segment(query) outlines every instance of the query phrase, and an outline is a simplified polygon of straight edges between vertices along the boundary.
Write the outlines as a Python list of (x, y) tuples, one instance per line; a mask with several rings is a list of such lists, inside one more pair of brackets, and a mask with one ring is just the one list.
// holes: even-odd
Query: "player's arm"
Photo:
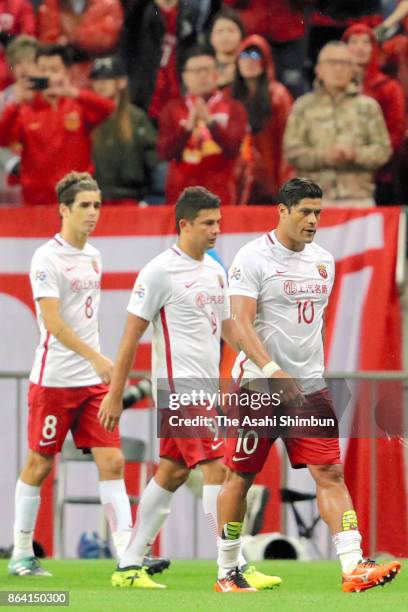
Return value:
[(112, 431), (119, 421), (123, 408), (123, 393), (135, 356), (140, 341), (150, 322), (136, 315), (128, 313), (126, 324), (115, 362), (109, 391), (102, 401), (98, 414), (99, 421), (108, 431)]
[(241, 349), (238, 343), (237, 336), (237, 330), (235, 322), (231, 319), (222, 320), (221, 336), (224, 341), (235, 351), (238, 353)]
[(322, 319), (322, 331), (321, 329), (322, 341), (323, 345), (324, 345), (326, 337), (326, 327), (325, 314), (323, 314)]
[[(256, 332), (254, 325), (257, 309), (257, 300), (251, 297), (239, 295), (233, 295), (231, 298), (232, 317), (236, 325), (236, 341), (248, 358), (262, 370), (268, 364), (274, 361), (273, 356), (269, 355), (263, 343)], [(285, 402), (297, 401), (302, 396), (302, 392), (294, 379), (286, 372), (279, 368), (269, 376), (272, 378), (276, 378), (280, 379), (285, 393)]]
[(90, 362), (95, 371), (104, 383), (109, 384), (111, 377), (113, 365), (112, 361), (99, 353), (80, 338), (65, 320), (61, 317), (60, 310), (60, 302), (59, 298), (49, 297), (44, 297), (37, 300), (40, 308), (41, 314), (46, 330), (67, 348), (80, 355), (85, 359)]

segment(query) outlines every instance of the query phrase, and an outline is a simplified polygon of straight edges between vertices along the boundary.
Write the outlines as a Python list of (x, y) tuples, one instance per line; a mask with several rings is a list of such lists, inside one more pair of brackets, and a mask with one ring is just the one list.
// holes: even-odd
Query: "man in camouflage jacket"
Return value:
[(322, 187), (326, 202), (335, 201), (339, 204), (347, 204), (349, 200), (357, 201), (362, 205), (373, 205), (374, 181), (375, 171), (387, 161), (391, 154), (390, 140), (381, 109), (375, 100), (360, 94), (357, 86), (352, 82), (354, 69), (352, 57), (344, 42), (329, 42), (320, 53), (316, 69), (317, 80), (314, 91), (299, 98), (293, 107), (288, 120), (284, 138), (284, 150), (287, 160), (295, 167), (297, 174), (306, 175)]

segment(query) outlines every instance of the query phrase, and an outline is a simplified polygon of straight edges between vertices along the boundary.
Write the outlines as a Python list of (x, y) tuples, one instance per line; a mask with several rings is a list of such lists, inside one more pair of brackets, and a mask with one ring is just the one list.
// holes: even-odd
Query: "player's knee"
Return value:
[(53, 456), (45, 456), (38, 453), (31, 452), (29, 456), (24, 470), (23, 471), (23, 477), (24, 481), (29, 481), (30, 483), (34, 483), (38, 486), (43, 482), (50, 472), (52, 468), (53, 464)]
[(217, 485), (223, 484), (225, 480), (227, 472), (226, 466), (224, 464), (221, 460), (212, 461), (200, 464), (203, 474), (204, 478), (204, 484)]
[(169, 476), (169, 485), (171, 488), (171, 490), (175, 490), (185, 483), (188, 477), (189, 473), (189, 468), (182, 466), (175, 468), (173, 472)]
[(238, 473), (230, 471), (228, 471), (225, 480), (224, 487), (239, 496), (245, 497), (249, 489), (253, 482), (255, 475), (251, 474)]
[(332, 465), (326, 465), (314, 466), (314, 476), (317, 484), (320, 485), (332, 486), (333, 485), (344, 485), (344, 472), (342, 464), (334, 464)]
[(122, 478), (124, 474), (124, 470), (125, 462), (124, 457), (122, 453), (118, 448), (113, 451), (104, 453), (95, 458), (97, 465), (99, 473), (100, 478), (108, 480)]
[(190, 471), (188, 467), (179, 463), (162, 458), (154, 477), (157, 484), (168, 491), (175, 492), (181, 485), (185, 483), (188, 478), (189, 472)]

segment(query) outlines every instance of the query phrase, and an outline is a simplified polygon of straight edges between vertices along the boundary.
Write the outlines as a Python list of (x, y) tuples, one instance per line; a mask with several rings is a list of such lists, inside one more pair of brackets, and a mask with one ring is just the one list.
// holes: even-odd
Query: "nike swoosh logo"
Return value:
[(39, 444), (41, 446), (47, 446), (53, 444), (57, 443), (56, 442), (56, 440), (50, 441), (45, 441), (41, 440)]
[(233, 462), (237, 462), (246, 460), (250, 458), (249, 456), (245, 457), (239, 457), (233, 456), (232, 459)]
[(193, 282), (185, 283), (184, 283), (186, 288), (188, 289), (189, 288), (196, 282), (194, 280)]
[(70, 266), (72, 267), (67, 267), (65, 268), (67, 272), (69, 272), (76, 268), (76, 266)]
[(276, 273), (279, 275), (284, 274), (287, 272), (285, 271), (280, 271), (276, 270)]
[(216, 450), (223, 444), (223, 440), (216, 444), (212, 444), (211, 447), (211, 449), (215, 451)]

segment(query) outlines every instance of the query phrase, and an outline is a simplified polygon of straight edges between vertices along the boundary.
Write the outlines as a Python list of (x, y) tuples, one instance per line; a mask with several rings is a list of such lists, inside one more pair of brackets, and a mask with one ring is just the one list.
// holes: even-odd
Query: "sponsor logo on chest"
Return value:
[(203, 308), (207, 305), (219, 305), (224, 304), (225, 298), (223, 294), (211, 294), (202, 290), (201, 292), (197, 293), (195, 299), (196, 304), (199, 308)]
[(327, 285), (323, 283), (314, 281), (302, 281), (286, 280), (282, 282), (283, 290), (286, 295), (302, 295), (306, 294), (319, 295), (328, 295), (329, 291)]
[(79, 293), (83, 291), (96, 290), (100, 290), (100, 279), (82, 278), (73, 278), (70, 282), (70, 286), (73, 293)]
[[(68, 279), (71, 290), (74, 293), (79, 293), (83, 291), (99, 290), (101, 285), (99, 260), (93, 259), (90, 261), (84, 262), (69, 266), (65, 265), (64, 268), (65, 272), (68, 273)], [(92, 276), (90, 275), (90, 271), (92, 271)]]

